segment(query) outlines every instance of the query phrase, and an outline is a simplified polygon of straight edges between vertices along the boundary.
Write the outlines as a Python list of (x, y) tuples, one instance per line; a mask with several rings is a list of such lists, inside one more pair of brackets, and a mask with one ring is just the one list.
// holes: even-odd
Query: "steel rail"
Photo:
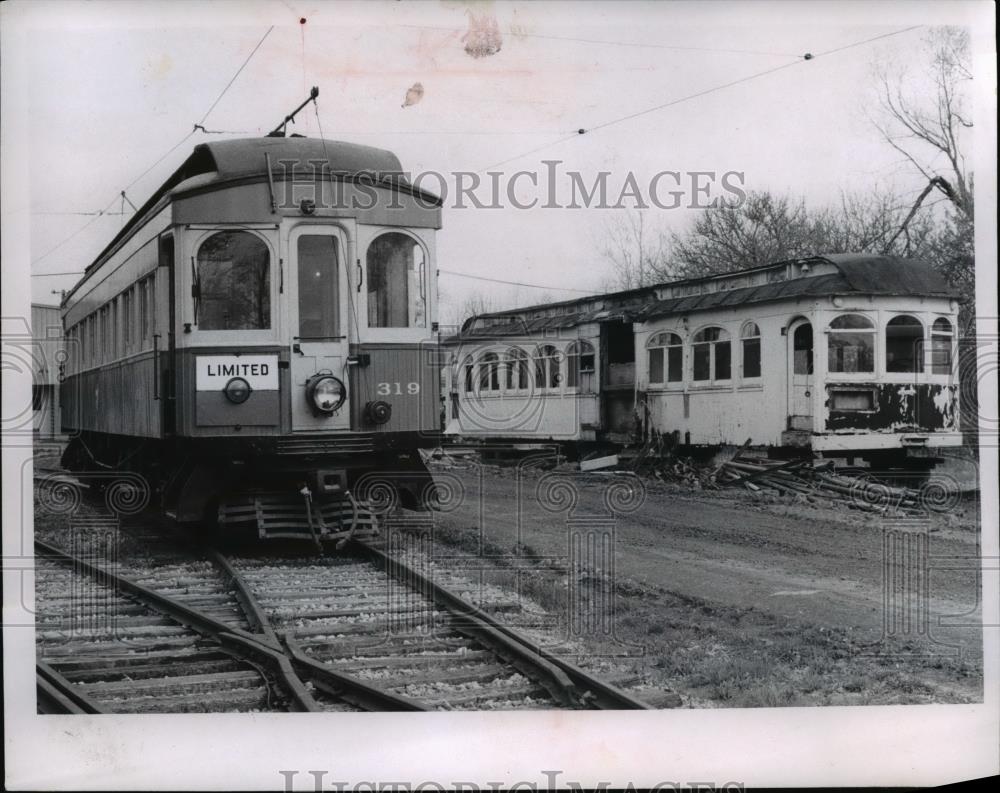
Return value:
[(282, 638), (292, 660), (318, 688), (367, 710), (420, 711), (429, 711), (431, 708), (415, 700), (380, 689), (357, 679), (331, 669), (305, 654), (292, 636), (285, 634)]
[(43, 661), (37, 661), (36, 666), (36, 683), (37, 707), (43, 714), (104, 714), (108, 712), (84, 693), (76, 689), (71, 682)]
[[(271, 644), (264, 636), (246, 631), (191, 608), (180, 602), (96, 564), (87, 561), (43, 541), (35, 539), (35, 548), (54, 560), (73, 565), (91, 575), (114, 583), (120, 591), (131, 593), (156, 610), (216, 641), (238, 657), (253, 662), (263, 660), (271, 665), (272, 672), (281, 678), (278, 656), (288, 656), (281, 644)], [(349, 692), (356, 691), (358, 700), (378, 704), (378, 710), (422, 710), (426, 708), (409, 699), (376, 689), (349, 676), (331, 669), (307, 657), (303, 660), (293, 656), (294, 663), (316, 681), (321, 680), (328, 686)], [(288, 692), (296, 706), (305, 705), (305, 700), (296, 700), (294, 692)]]
[[(243, 578), (234, 569), (224, 556), (214, 550), (209, 553), (212, 562), (223, 572), (252, 628), (263, 635), (270, 646), (266, 651), (258, 651), (267, 655), (278, 675), (285, 689), (289, 692), (296, 710), (304, 712), (318, 712), (322, 709), (293, 668), (287, 656), (283, 652), (271, 648), (280, 648), (280, 643), (276, 634), (268, 619), (253, 597)], [(236, 634), (228, 633), (221, 637), (225, 643), (234, 643), (246, 652), (254, 652), (259, 644), (249, 642)]]
[(384, 566), (390, 574), (418, 584), (423, 592), (430, 594), (435, 602), (459, 618), (454, 627), (484, 643), (532, 678), (543, 684), (557, 700), (574, 707), (589, 708), (595, 706), (601, 709), (653, 709), (653, 707), (610, 684), (595, 677), (579, 667), (544, 650), (539, 646), (502, 624), (481, 609), (441, 586), (402, 561), (361, 539), (353, 539), (354, 546)]
[[(290, 687), (301, 691), (315, 706), (315, 710), (321, 709), (296, 673), (296, 667), (319, 689), (366, 710), (386, 710), (421, 711), (429, 709), (416, 701), (373, 687), (362, 681), (335, 671), (306, 655), (291, 636), (277, 634), (245, 579), (232, 565), (226, 557), (217, 551), (210, 551), (210, 558), (224, 573), (232, 587), (251, 624), (264, 635), (272, 650), (280, 654), (287, 666), (288, 683)], [(228, 641), (239, 640), (238, 636)]]

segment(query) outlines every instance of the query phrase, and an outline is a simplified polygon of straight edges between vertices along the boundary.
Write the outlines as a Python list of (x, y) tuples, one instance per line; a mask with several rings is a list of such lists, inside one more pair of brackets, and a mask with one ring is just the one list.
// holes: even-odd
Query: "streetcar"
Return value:
[(654, 433), (691, 447), (710, 448), (751, 443), (777, 453), (810, 453), (861, 465), (930, 464), (939, 449), (961, 445), (956, 332), (960, 297), (927, 262), (867, 254), (829, 254), (773, 263), (730, 273), (472, 317), (445, 343), (448, 353), (446, 435), (484, 441), (549, 441), (576, 449), (642, 444)]
[(436, 494), (418, 449), (440, 443), (440, 386), (434, 339), (436, 324), (435, 233), (441, 226), (441, 199), (408, 183), (397, 156), (385, 150), (330, 140), (273, 134), (265, 137), (201, 143), (111, 240), (60, 304), (69, 357), (63, 372), (63, 430), (71, 436), (62, 461), (69, 470), (140, 472), (165, 512), (179, 522), (250, 527), (261, 536), (343, 534), (345, 510), (356, 517), (358, 491), (374, 478), (389, 479), (394, 495), (413, 508), (432, 504)]

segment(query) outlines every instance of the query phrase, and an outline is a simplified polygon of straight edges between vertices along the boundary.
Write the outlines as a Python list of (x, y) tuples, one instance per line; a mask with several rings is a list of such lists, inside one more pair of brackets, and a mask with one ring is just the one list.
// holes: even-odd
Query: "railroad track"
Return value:
[(98, 572), (88, 570), (43, 543), (36, 545), (36, 643), (39, 708), (41, 712), (108, 713), (247, 711), (283, 710), (284, 699), (275, 690), (273, 681), (255, 664), (247, 663), (194, 629), (159, 610), (139, 595), (123, 592), (116, 582)]
[[(366, 541), (355, 541), (346, 555), (326, 558), (264, 559), (258, 557), (228, 560), (231, 577), (245, 590), (245, 596), (282, 635), (286, 645), (297, 658), (309, 658), (389, 692), (416, 701), (425, 709), (522, 709), (589, 708), (642, 709), (650, 706), (570, 663), (548, 654), (522, 635), (505, 626), (454, 591), (440, 585), (423, 572)], [(520, 606), (513, 602), (493, 602), (493, 611), (514, 610)]]
[[(213, 550), (202, 555), (171, 542), (145, 546), (142, 557), (122, 559), (112, 569), (43, 542), (35, 542), (38, 567), (37, 599), (44, 611), (38, 626), (38, 695), (42, 712), (139, 712), (273, 710), (311, 711), (586, 708), (643, 709), (651, 706), (568, 662), (550, 654), (425, 573), (367, 541), (354, 541), (339, 555), (270, 558), (266, 555), (231, 559)], [(519, 609), (517, 602), (491, 602), (493, 612)]]

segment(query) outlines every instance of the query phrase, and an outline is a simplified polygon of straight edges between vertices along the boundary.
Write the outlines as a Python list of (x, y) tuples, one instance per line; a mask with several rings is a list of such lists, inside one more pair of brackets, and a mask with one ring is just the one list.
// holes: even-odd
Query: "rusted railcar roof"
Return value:
[[(837, 267), (837, 272), (778, 281), (754, 286), (706, 292), (658, 300), (656, 290), (672, 284), (660, 284), (636, 290), (588, 297), (552, 304), (561, 310), (557, 315), (528, 318), (527, 314), (547, 309), (545, 305), (479, 315), (468, 320), (453, 340), (531, 335), (619, 317), (626, 321), (642, 321), (659, 317), (732, 306), (760, 303), (784, 299), (842, 294), (858, 294), (892, 296), (957, 297), (957, 293), (931, 265), (923, 261), (867, 254), (832, 254), (809, 258), (809, 262), (827, 262)], [(603, 298), (613, 302), (624, 298), (630, 305), (594, 309), (587, 306)], [(688, 284), (713, 280), (706, 278), (672, 282)], [(487, 327), (474, 328), (477, 320), (487, 320)]]
[(822, 257), (835, 265), (848, 282), (852, 291), (869, 294), (915, 296), (957, 296), (957, 291), (950, 287), (938, 271), (932, 266), (924, 261), (891, 256), (864, 254), (829, 254)]

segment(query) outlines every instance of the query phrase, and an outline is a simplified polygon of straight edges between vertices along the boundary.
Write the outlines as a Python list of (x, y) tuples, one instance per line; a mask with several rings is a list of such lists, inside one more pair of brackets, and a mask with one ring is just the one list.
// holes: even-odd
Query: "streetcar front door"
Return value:
[[(290, 271), (293, 293), (290, 297), (292, 337), (290, 360), (292, 415), (292, 429), (301, 433), (350, 429), (350, 417), (347, 368), (348, 345), (347, 332), (347, 268), (343, 253), (345, 249), (343, 237), (338, 231), (327, 227), (299, 227), (290, 234), (289, 245)], [(344, 400), (337, 406), (339, 388), (344, 390)]]

